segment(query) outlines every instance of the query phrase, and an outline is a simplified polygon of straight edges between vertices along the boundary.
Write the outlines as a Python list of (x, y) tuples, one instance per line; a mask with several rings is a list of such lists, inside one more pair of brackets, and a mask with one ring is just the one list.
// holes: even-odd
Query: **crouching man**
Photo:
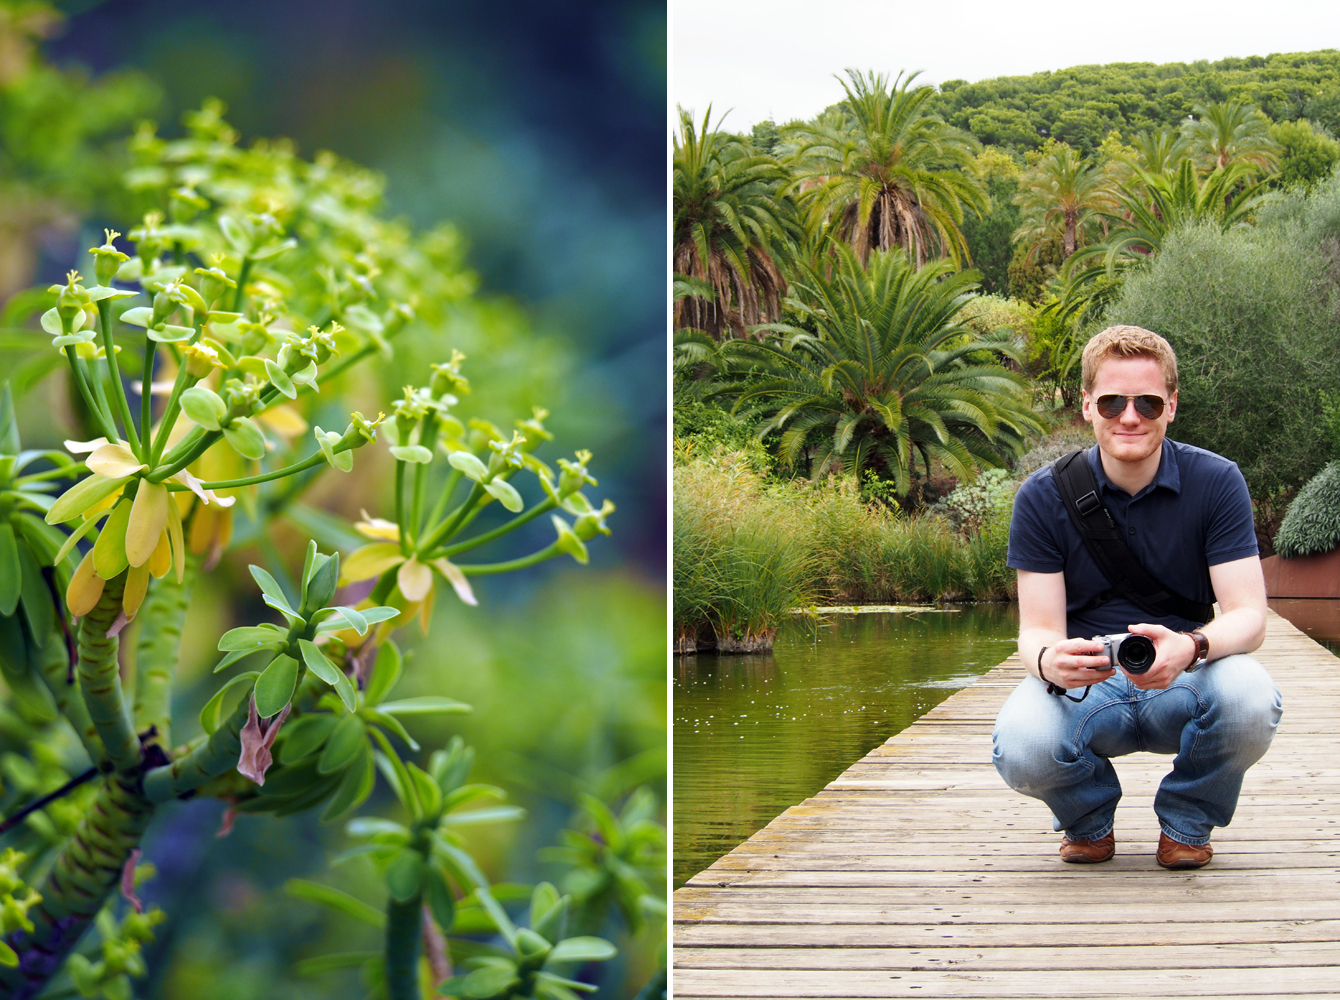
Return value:
[[(1031, 475), (1017, 493), (1010, 533), (1008, 565), (1017, 570), (1020, 617), (1019, 653), (1030, 674), (1010, 696), (996, 720), (993, 758), (998, 772), (1013, 789), (1046, 802), (1062, 836), (1061, 859), (1075, 864), (1107, 861), (1115, 852), (1113, 820), (1121, 789), (1111, 758), (1138, 751), (1177, 755), (1153, 802), (1161, 829), (1156, 861), (1167, 869), (1199, 868), (1211, 860), (1211, 831), (1231, 822), (1246, 770), (1266, 753), (1281, 715), (1281, 696), (1266, 670), (1250, 655), (1265, 638), (1266, 598), (1248, 491), (1237, 465), (1213, 453), (1165, 439), (1177, 408), (1177, 361), (1166, 339), (1140, 328), (1118, 325), (1091, 338), (1082, 355), (1083, 416), (1093, 427), (1097, 446), (1065, 457)], [(1118, 646), (1118, 664), (1109, 661), (1110, 646), (1092, 637), (1135, 635)], [(1216, 600), (1222, 612), (1210, 622)]]

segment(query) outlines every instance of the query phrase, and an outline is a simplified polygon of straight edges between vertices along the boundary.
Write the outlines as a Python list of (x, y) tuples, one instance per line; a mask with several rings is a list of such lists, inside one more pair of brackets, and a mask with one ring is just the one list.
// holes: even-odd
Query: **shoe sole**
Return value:
[(1167, 870), (1189, 870), (1198, 869), (1206, 866), (1211, 859), (1207, 859), (1204, 861), (1185, 861), (1166, 863), (1158, 859), (1158, 864), (1163, 868)]

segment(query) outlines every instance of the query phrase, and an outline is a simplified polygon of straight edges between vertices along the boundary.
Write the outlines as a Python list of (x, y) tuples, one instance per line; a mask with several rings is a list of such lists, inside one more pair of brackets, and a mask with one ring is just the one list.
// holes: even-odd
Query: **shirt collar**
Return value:
[[(1156, 488), (1163, 487), (1176, 494), (1180, 494), (1180, 471), (1176, 453), (1172, 443), (1166, 436), (1162, 443), (1162, 450), (1159, 468), (1153, 481), (1138, 493), (1132, 499), (1146, 495)], [(1119, 492), (1124, 496), (1125, 492), (1114, 485), (1107, 476), (1100, 460), (1098, 447), (1096, 443), (1087, 452), (1086, 456), (1100, 489), (1106, 488)]]

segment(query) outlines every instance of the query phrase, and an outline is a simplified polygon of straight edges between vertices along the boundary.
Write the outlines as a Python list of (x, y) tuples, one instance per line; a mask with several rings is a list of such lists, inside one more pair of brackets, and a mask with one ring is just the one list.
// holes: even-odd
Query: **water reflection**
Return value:
[(678, 658), (675, 665), (674, 724), (674, 875), (677, 886), (739, 843), (785, 809), (817, 791), (862, 756), (1010, 654), (1017, 629), (1016, 605), (968, 605), (941, 613), (836, 615), (815, 625), (794, 620), (780, 631), (773, 654), (723, 657), (703, 655)]

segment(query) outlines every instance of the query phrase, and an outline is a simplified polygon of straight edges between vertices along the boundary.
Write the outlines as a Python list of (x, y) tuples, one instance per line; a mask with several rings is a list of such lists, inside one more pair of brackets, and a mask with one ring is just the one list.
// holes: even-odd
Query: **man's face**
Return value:
[[(1122, 462), (1140, 462), (1158, 452), (1175, 413), (1177, 398), (1175, 393), (1170, 394), (1155, 359), (1144, 356), (1123, 358), (1108, 358), (1101, 362), (1096, 374), (1093, 392), (1083, 394), (1082, 414), (1085, 420), (1093, 424), (1096, 439), (1101, 450), (1110, 457)], [(1156, 395), (1168, 401), (1160, 417), (1151, 419), (1141, 416), (1137, 411), (1133, 400), (1127, 400), (1124, 410), (1114, 418), (1103, 418), (1095, 405), (1098, 398), (1110, 394), (1117, 394), (1125, 396)]]

